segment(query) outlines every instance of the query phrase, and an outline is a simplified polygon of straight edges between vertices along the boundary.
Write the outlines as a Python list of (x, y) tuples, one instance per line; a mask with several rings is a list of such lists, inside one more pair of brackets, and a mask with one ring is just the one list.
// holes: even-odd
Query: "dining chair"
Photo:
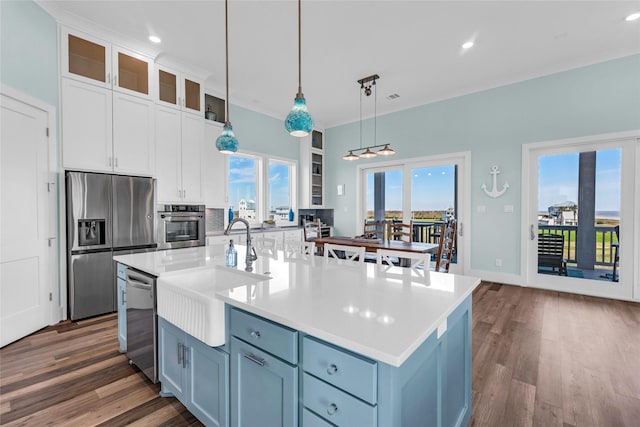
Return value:
[(401, 223), (393, 223), (391, 222), (387, 224), (387, 240), (400, 240), (408, 242), (412, 242), (413, 221), (409, 221), (409, 224)]
[[(365, 254), (365, 248), (361, 246), (353, 246), (334, 244), (330, 244), (326, 243), (328, 244), (324, 244), (324, 257), (326, 261), (329, 257), (345, 259), (352, 261), (364, 262)], [(342, 252), (344, 256), (339, 256)]]
[(386, 221), (373, 221), (365, 219), (364, 221), (362, 238), (375, 239), (383, 239), (385, 235)]
[(385, 265), (390, 266), (394, 266), (396, 261), (398, 263), (400, 258), (410, 260), (410, 264), (406, 267), (416, 269), (423, 269), (428, 270), (430, 265), (431, 255), (428, 253), (423, 253), (409, 252), (386, 249), (377, 249), (377, 258), (376, 263), (380, 266)]
[(277, 248), (277, 239), (273, 238), (261, 236), (256, 236), (252, 238), (252, 242), (257, 251), (264, 253), (269, 253), (267, 254), (275, 255)]
[(305, 241), (310, 241), (321, 236), (321, 232), (319, 222), (319, 220), (315, 221), (308, 221), (305, 219), (303, 219), (303, 233)]
[(315, 242), (299, 241), (289, 240), (285, 242), (285, 252), (288, 256), (295, 257), (296, 255), (309, 256), (313, 256), (315, 253)]
[(452, 259), (456, 235), (456, 228), (457, 224), (455, 219), (443, 225), (443, 226), (440, 238), (437, 256), (436, 260), (435, 271), (448, 273), (451, 260)]

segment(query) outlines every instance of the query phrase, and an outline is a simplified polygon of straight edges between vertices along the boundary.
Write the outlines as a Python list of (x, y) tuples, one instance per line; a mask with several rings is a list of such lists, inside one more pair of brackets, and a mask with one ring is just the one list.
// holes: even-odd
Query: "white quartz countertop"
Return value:
[[(253, 272), (258, 274), (251, 280), (246, 276), (235, 285), (227, 283), (223, 286), (216, 285), (211, 279), (212, 275), (195, 271), (224, 264), (224, 247), (215, 245), (201, 248), (187, 249), (114, 257), (117, 261), (161, 277), (158, 283), (158, 294), (162, 292), (162, 283), (175, 288), (181, 286), (197, 288), (198, 292), (223, 301), (231, 305), (393, 366), (399, 366), (439, 327), (444, 327), (446, 318), (466, 299), (480, 282), (479, 278), (394, 267), (382, 267), (369, 263), (357, 263), (318, 257), (303, 259), (290, 259), (281, 251), (259, 255)], [(244, 269), (244, 247), (237, 244), (239, 270)], [(263, 279), (264, 273), (270, 277)]]
[(127, 255), (114, 256), (114, 260), (122, 263), (134, 268), (158, 277), (179, 272), (183, 272), (187, 270), (204, 269), (212, 267), (216, 265), (224, 265), (224, 248), (217, 245), (205, 246), (191, 248), (164, 250)]

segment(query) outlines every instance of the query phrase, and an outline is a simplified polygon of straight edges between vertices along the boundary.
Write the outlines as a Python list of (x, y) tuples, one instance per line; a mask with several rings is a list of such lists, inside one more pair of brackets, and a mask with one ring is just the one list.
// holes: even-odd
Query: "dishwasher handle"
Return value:
[(141, 275), (127, 270), (126, 275), (126, 280), (128, 285), (137, 288), (147, 290), (152, 290), (153, 284), (153, 278), (146, 276)]

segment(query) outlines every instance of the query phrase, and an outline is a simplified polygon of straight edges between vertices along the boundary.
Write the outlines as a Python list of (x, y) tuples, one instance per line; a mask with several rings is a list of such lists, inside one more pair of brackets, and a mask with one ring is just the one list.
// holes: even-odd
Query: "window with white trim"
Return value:
[(273, 220), (277, 222), (284, 222), (288, 221), (290, 209), (295, 212), (297, 207), (296, 200), (297, 165), (295, 161), (264, 155), (248, 153), (236, 153), (228, 157), (229, 174), (228, 185), (229, 203), (235, 217), (244, 218), (255, 226), (266, 220)]

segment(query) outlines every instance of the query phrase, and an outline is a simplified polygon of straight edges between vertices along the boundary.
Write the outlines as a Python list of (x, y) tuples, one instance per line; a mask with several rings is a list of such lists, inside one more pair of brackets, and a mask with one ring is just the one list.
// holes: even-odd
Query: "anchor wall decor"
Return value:
[(482, 188), (486, 194), (490, 197), (495, 198), (499, 197), (504, 194), (509, 187), (509, 183), (505, 181), (501, 191), (497, 189), (497, 176), (500, 172), (497, 166), (492, 166), (490, 173), (493, 177), (493, 187), (491, 191), (488, 191), (486, 184), (482, 183)]

